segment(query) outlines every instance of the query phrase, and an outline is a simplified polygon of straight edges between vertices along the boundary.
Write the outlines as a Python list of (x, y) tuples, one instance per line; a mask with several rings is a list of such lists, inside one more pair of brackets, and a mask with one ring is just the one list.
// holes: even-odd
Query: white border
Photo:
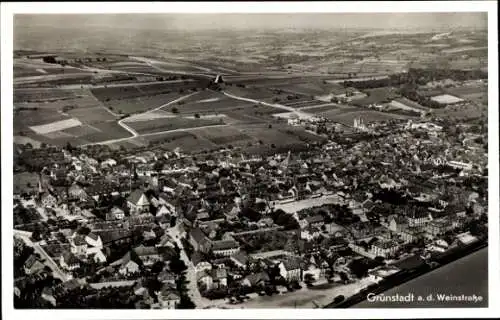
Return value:
[[(82, 319), (97, 318), (104, 319), (171, 318), (273, 318), (277, 319), (292, 318), (302, 319), (319, 318), (348, 318), (352, 319), (369, 318), (393, 318), (458, 317), (463, 318), (500, 316), (498, 304), (500, 283), (499, 264), (499, 209), (498, 106), (498, 83), (497, 14), (495, 1), (391, 2), (280, 2), (259, 3), (253, 2), (238, 2), (226, 3), (218, 2), (188, 3), (184, 2), (158, 3), (147, 2), (141, 3), (111, 3), (107, 2), (75, 3), (1, 3), (1, 32), (2, 120), (1, 126), (2, 140), (2, 246), (2, 313), (7, 319), (46, 318)], [(489, 298), (490, 308), (481, 309), (252, 309), (250, 313), (243, 310), (187, 310), (183, 311), (157, 310), (148, 311), (136, 310), (13, 310), (12, 262), (13, 249), (12, 224), (12, 124), (12, 70), (12, 18), (14, 13), (160, 13), (253, 13), (374, 12), (488, 12), (489, 70), (489, 171), (490, 175), (489, 184)]]

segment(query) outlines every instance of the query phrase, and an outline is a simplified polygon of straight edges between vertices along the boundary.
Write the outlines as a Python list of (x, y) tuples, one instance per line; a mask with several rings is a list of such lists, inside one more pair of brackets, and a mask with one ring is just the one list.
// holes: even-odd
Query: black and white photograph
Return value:
[(350, 317), (381, 316), (380, 309), (388, 309), (385, 319), (404, 312), (422, 317), (454, 310), (453, 316), (498, 316), (499, 267), (498, 50), (496, 2), (488, 1), (441, 2), (427, 3), (300, 3), (180, 3), (64, 3), (2, 4), (2, 299), (10, 317), (34, 317), (38, 311), (50, 318), (111, 318), (199, 317), (268, 317)]

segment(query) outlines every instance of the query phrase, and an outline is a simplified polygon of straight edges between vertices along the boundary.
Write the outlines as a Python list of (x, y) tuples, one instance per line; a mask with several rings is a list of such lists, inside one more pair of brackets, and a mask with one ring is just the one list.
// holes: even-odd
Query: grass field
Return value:
[(207, 126), (224, 124), (220, 120), (216, 119), (191, 119), (180, 117), (173, 118), (168, 118), (158, 119), (143, 121), (134, 121), (127, 124), (140, 134), (152, 133), (172, 130), (189, 128)]
[(53, 89), (44, 89), (28, 88), (24, 89), (16, 88), (14, 90), (14, 103), (25, 102), (42, 102), (54, 100), (70, 99), (75, 98), (83, 92), (80, 90), (75, 90)]
[(211, 150), (217, 147), (217, 146), (208, 140), (198, 136), (191, 132), (173, 132), (171, 133), (165, 133), (143, 137), (139, 137), (128, 141), (125, 144), (122, 142), (112, 145), (122, 145), (126, 148), (130, 149), (139, 146), (145, 146), (153, 144), (153, 145), (161, 147), (168, 150), (173, 150), (179, 147), (181, 151), (190, 152), (196, 152), (206, 150)]
[(396, 91), (398, 89), (391, 87), (384, 87), (380, 88), (361, 90), (368, 96), (366, 97), (355, 101), (356, 105), (365, 105), (376, 104), (380, 103), (389, 102), (399, 96)]
[(234, 146), (242, 144), (246, 142), (254, 140), (251, 136), (247, 135), (232, 127), (216, 127), (212, 128), (205, 128), (198, 130), (195, 132), (197, 136), (204, 138), (217, 145), (226, 145), (230, 144)]
[(146, 96), (135, 98), (131, 98), (116, 100), (112, 100), (103, 102), (103, 104), (111, 110), (116, 113), (128, 114), (132, 114), (142, 112), (159, 107), (181, 97), (183, 95), (176, 92), (170, 92), (172, 93), (154, 95), (152, 96)]
[(349, 126), (353, 126), (354, 119), (361, 118), (366, 124), (374, 122), (379, 122), (398, 119), (403, 120), (411, 118), (404, 115), (367, 110), (358, 110), (354, 111), (342, 110), (333, 110), (326, 112), (322, 113), (321, 116), (336, 122)]

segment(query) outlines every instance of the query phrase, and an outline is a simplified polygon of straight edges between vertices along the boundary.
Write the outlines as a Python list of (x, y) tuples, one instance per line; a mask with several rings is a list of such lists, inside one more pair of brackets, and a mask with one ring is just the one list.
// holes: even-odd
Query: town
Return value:
[[(321, 127), (329, 142), (312, 145), (306, 151), (262, 156), (248, 154), (237, 148), (194, 154), (164, 150), (132, 152), (110, 149), (106, 146), (32, 148), (28, 145), (16, 145), (15, 189), (15, 282), (16, 306), (29, 305), (33, 307), (174, 308), (245, 307), (255, 304), (272, 307), (274, 297), (289, 307), (310, 296), (311, 307), (322, 307), (335, 298), (337, 302), (408, 266), (432, 261), (433, 257), (487, 238), (487, 154), (482, 142), (486, 140), (487, 123), (462, 124), (436, 118), (428, 121), (412, 122), (391, 121), (357, 126), (344, 131), (326, 119), (302, 120), (299, 125)], [(321, 301), (313, 299), (322, 290), (347, 293)]]
[[(361, 304), (370, 298), (446, 269), (481, 251), (485, 258), (488, 244), (488, 141), (488, 89), (496, 83), (489, 81), (487, 14), (479, 11), (468, 15), (472, 25), (464, 26), (466, 20), (446, 13), (421, 13), (429, 19), (402, 13), (259, 14), (155, 15), (15, 15), (13, 67), (13, 171), (13, 204), (14, 262), (14, 308), (19, 309), (239, 309), (268, 308), (345, 308)], [(488, 293), (441, 290), (444, 296), (484, 296)], [(387, 25), (387, 21), (413, 21), (414, 29)], [(488, 284), (487, 272), (477, 265), (472, 273)], [(423, 21), (454, 22), (461, 27), (424, 25)], [(204, 20), (222, 29), (193, 28)], [(448, 279), (447, 288), (458, 290), (455, 282)], [(279, 27), (261, 27), (261, 22), (271, 25), (282, 21)], [(415, 287), (399, 296), (416, 295)], [(372, 27), (358, 28), (370, 19)]]

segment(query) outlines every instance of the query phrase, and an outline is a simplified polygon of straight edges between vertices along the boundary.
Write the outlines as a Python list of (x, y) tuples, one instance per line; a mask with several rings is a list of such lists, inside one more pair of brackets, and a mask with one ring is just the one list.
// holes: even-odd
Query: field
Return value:
[(14, 91), (14, 103), (35, 102), (42, 102), (58, 100), (77, 98), (79, 94), (83, 93), (79, 90), (50, 89), (41, 89), (29, 88), (25, 89), (17, 88)]
[(457, 96), (463, 99), (473, 101), (473, 102), (487, 104), (488, 102), (488, 91), (487, 86), (463, 86), (461, 87), (445, 89), (446, 93)]
[(382, 103), (389, 102), (399, 96), (396, 89), (392, 87), (384, 87), (380, 88), (361, 90), (368, 96), (366, 97), (355, 101), (355, 105), (366, 105)]
[(246, 143), (254, 139), (250, 136), (245, 134), (232, 127), (215, 127), (213, 128), (206, 128), (200, 129), (195, 132), (197, 136), (201, 137), (208, 140), (214, 144), (219, 145), (226, 145), (230, 144), (234, 146)]
[(444, 108), (433, 110), (433, 114), (440, 117), (452, 119), (464, 120), (480, 118), (487, 119), (488, 112), (488, 108), (487, 104), (477, 105), (470, 103), (464, 105), (458, 106), (448, 106)]
[(342, 108), (334, 110), (324, 112), (317, 114), (335, 122), (343, 124), (349, 126), (353, 126), (354, 119), (360, 118), (367, 124), (372, 122), (389, 121), (387, 120), (399, 119), (403, 120), (405, 119), (409, 119), (410, 117), (404, 115), (367, 110), (353, 107), (351, 108)]
[(103, 102), (104, 105), (114, 112), (122, 114), (132, 114), (142, 112), (159, 107), (183, 96), (185, 94), (180, 94), (176, 92), (172, 92), (168, 93), (160, 94), (149, 96), (143, 96), (135, 98), (118, 99), (106, 101)]
[(129, 122), (128, 125), (140, 134), (147, 134), (165, 131), (198, 127), (217, 125), (223, 124), (222, 118), (210, 119), (193, 119), (181, 117), (176, 117), (172, 118), (155, 119), (146, 121), (139, 121)]
[(275, 125), (271, 128), (265, 125), (259, 124), (247, 124), (245, 125), (240, 125), (236, 126), (241, 132), (258, 140), (259, 144), (269, 147), (270, 146), (287, 146), (306, 143), (320, 140), (321, 138), (315, 135), (306, 132), (302, 129), (297, 129), (282, 125)]
[(128, 142), (121, 142), (110, 145), (112, 147), (117, 147), (122, 146), (128, 149), (134, 148), (138, 146), (150, 146), (152, 145), (159, 146), (167, 150), (173, 150), (179, 147), (181, 151), (190, 152), (200, 152), (204, 150), (211, 150), (218, 147), (206, 139), (201, 138), (191, 132), (173, 132), (171, 133), (164, 133), (135, 138), (127, 141)]

